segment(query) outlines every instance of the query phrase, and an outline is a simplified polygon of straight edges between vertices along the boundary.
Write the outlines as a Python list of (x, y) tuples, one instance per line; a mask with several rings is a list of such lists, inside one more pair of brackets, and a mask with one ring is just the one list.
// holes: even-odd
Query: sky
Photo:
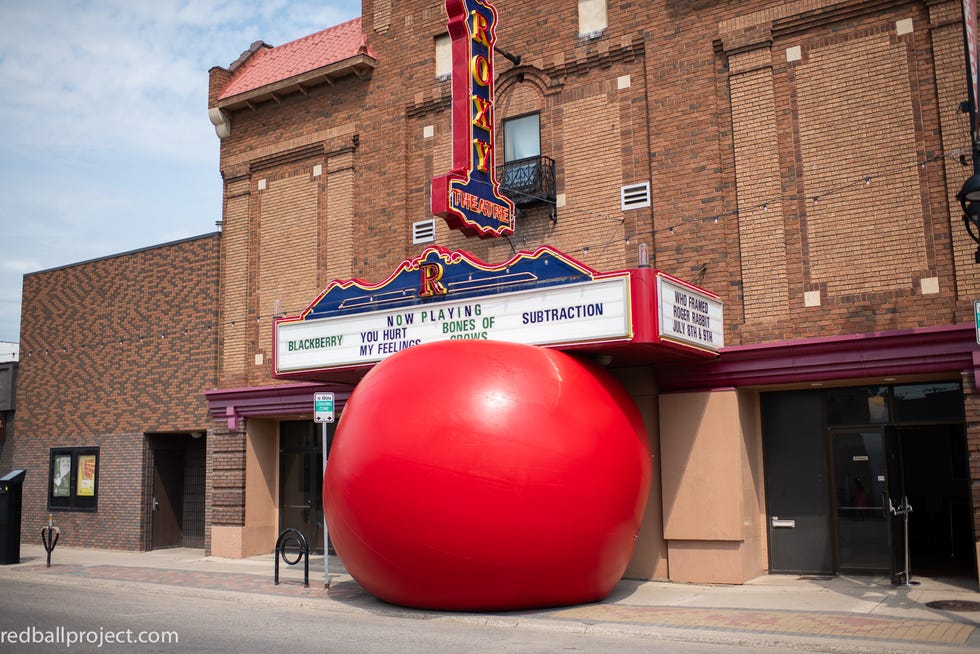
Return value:
[(228, 67), (256, 39), (277, 46), (361, 15), (360, 0), (34, 0), (27, 2), (0, 0), (0, 233), (0, 355), (13, 349), (8, 343), (18, 343), (23, 275), (216, 231), (216, 221), (220, 220), (222, 183), (218, 166), (219, 141), (207, 116), (208, 70), (215, 66)]

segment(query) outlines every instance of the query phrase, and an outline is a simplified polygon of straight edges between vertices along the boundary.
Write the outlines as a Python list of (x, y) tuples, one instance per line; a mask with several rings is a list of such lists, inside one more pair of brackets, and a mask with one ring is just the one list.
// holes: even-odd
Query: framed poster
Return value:
[(97, 512), (99, 447), (59, 447), (50, 449), (49, 470), (48, 511), (82, 511)]
[(96, 469), (96, 456), (91, 454), (78, 456), (77, 495), (80, 497), (94, 497), (95, 493)]
[(68, 454), (58, 454), (54, 456), (52, 476), (52, 496), (57, 497), (69, 497), (71, 493), (71, 483), (72, 457)]

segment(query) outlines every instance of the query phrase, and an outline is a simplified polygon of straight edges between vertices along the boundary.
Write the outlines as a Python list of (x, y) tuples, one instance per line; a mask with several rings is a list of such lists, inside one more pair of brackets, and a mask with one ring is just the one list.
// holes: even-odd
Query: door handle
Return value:
[(155, 495), (152, 499), (152, 510), (156, 512), (159, 508), (159, 503)]
[(902, 503), (896, 508), (892, 503), (891, 498), (889, 498), (889, 509), (892, 515), (905, 515), (912, 512), (913, 510), (912, 506), (908, 504), (907, 497), (903, 495), (902, 499)]
[(795, 519), (781, 519), (776, 516), (771, 516), (771, 526), (774, 528), (795, 528)]

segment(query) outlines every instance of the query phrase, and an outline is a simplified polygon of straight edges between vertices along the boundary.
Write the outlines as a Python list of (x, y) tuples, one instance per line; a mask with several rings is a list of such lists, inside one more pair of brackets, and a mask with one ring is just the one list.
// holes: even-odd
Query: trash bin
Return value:
[(21, 520), (22, 512), (22, 488), (26, 470), (14, 470), (0, 478), (0, 565), (15, 564), (20, 563)]

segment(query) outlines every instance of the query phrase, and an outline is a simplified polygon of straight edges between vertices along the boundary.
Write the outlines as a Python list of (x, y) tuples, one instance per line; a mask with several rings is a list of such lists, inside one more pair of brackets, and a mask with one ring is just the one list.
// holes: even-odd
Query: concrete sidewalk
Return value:
[(791, 647), (811, 651), (850, 652), (980, 652), (980, 594), (971, 580), (915, 579), (919, 583), (910, 587), (892, 586), (885, 577), (802, 577), (782, 575), (762, 576), (740, 586), (715, 586), (624, 580), (600, 603), (540, 610), (486, 613), (454, 613), (416, 610), (387, 604), (366, 593), (346, 572), (337, 557), (330, 557), (330, 588), (324, 588), (323, 556), (310, 557), (310, 587), (304, 587), (302, 565), (289, 567), (280, 561), (280, 585), (273, 584), (274, 556), (270, 554), (239, 560), (205, 556), (203, 550), (177, 548), (147, 552), (114, 551), (58, 547), (52, 553), (52, 567), (46, 568), (46, 553), (40, 545), (22, 544), (21, 564), (0, 566), (0, 579), (8, 575), (41, 583), (138, 584), (184, 589), (196, 593), (236, 593), (252, 601), (299, 602), (332, 610), (365, 611), (377, 614), (564, 630), (726, 644)]

